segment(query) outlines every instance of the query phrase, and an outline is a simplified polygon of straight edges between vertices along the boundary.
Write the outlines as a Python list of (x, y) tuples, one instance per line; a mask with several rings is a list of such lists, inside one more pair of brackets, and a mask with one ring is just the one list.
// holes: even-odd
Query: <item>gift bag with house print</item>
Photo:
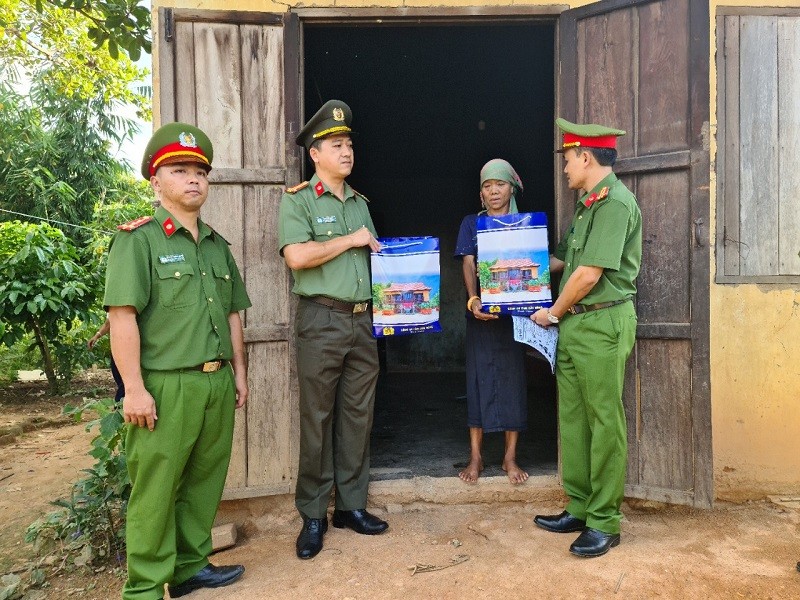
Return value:
[(439, 320), (440, 281), (439, 239), (427, 236), (422, 237), (380, 238), (381, 251), (371, 253), (372, 279), (373, 333), (377, 337), (441, 331)]
[(552, 302), (546, 213), (532, 213), (519, 213), (497, 216), (482, 215), (477, 218), (478, 274), (483, 312), (528, 316), (540, 308), (552, 306)]

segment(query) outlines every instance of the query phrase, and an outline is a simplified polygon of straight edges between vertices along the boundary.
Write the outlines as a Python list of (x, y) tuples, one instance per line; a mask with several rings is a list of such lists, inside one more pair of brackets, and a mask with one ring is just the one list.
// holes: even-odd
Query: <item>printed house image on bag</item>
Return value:
[(375, 337), (441, 331), (439, 320), (440, 290), (439, 247), (438, 238), (428, 237), (409, 237), (405, 238), (380, 238), (381, 251), (371, 253), (372, 279), (373, 331)]
[(486, 312), (529, 315), (540, 308), (552, 305), (546, 213), (519, 213), (499, 216), (483, 215), (477, 221), (478, 257), (478, 274), (481, 290), (481, 301)]

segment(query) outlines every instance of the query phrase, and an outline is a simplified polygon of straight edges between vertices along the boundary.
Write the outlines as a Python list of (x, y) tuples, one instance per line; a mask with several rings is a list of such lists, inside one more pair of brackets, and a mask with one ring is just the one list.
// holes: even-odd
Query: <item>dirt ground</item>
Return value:
[[(453, 506), (414, 504), (388, 515), (379, 505), (373, 510), (390, 521), (390, 530), (384, 535), (369, 537), (330, 527), (322, 553), (311, 561), (298, 561), (293, 552), (300, 521), (288, 500), (274, 504), (283, 508), (259, 519), (259, 530), (250, 527), (237, 546), (211, 558), (217, 564), (242, 563), (248, 569), (241, 581), (221, 590), (200, 590), (190, 595), (193, 600), (224, 598), (234, 600), (292, 599), (299, 598), (350, 600), (362, 599), (551, 598), (707, 598), (800, 599), (800, 575), (794, 567), (800, 558), (800, 512), (766, 501), (735, 505), (719, 505), (710, 511), (626, 503), (621, 545), (600, 559), (575, 559), (567, 550), (576, 534), (556, 535), (536, 528), (531, 519), (535, 513), (561, 511), (561, 506), (514, 503)], [(0, 447), (0, 575), (15, 572), (24, 579), (35, 560), (32, 546), (23, 541), (25, 529), (31, 522), (51, 509), (47, 502), (69, 493), (70, 485), (93, 460), (86, 454), (93, 434), (57, 418), (65, 398), (49, 399), (36, 384), (0, 390), (0, 425), (38, 420), (39, 426)], [(98, 572), (68, 571), (48, 575), (46, 588), (30, 592), (29, 600), (76, 598), (95, 600), (118, 599), (124, 573), (107, 567)], [(92, 394), (110, 383), (99, 378), (82, 386)]]

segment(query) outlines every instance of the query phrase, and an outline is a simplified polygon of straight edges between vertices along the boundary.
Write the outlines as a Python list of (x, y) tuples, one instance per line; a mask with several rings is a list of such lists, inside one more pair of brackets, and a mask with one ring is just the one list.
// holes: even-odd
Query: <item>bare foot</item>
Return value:
[(505, 460), (501, 468), (506, 472), (511, 483), (515, 485), (525, 482), (529, 476), (525, 471), (520, 468), (514, 460)]
[(469, 463), (465, 469), (459, 473), (459, 478), (463, 481), (469, 483), (474, 483), (478, 480), (480, 473), (484, 468), (482, 459), (471, 459)]

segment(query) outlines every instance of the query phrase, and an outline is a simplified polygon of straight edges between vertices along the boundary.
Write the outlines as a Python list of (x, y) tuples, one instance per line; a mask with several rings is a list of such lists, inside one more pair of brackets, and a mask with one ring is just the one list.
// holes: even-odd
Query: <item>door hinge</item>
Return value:
[(163, 22), (164, 34), (164, 38), (166, 42), (172, 42), (174, 38), (174, 16), (172, 8), (165, 8), (163, 14), (164, 24)]

